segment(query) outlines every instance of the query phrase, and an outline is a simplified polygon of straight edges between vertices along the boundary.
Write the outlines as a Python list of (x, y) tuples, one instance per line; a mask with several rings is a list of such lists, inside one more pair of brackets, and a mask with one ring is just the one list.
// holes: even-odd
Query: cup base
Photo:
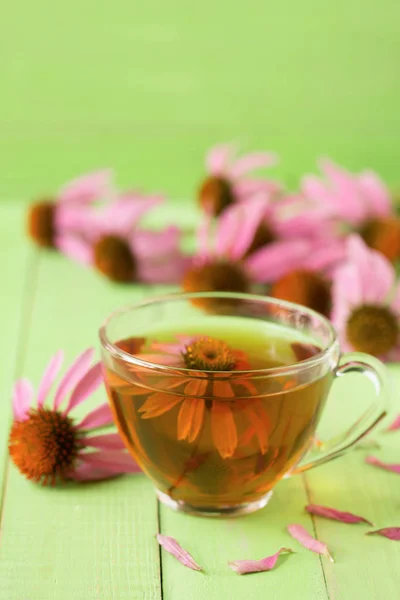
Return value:
[(156, 488), (157, 499), (163, 504), (176, 511), (192, 515), (206, 517), (211, 517), (215, 518), (220, 517), (235, 517), (250, 514), (264, 508), (268, 503), (272, 495), (272, 491), (257, 501), (235, 505), (223, 505), (216, 507), (208, 507), (194, 506), (186, 502), (173, 499), (165, 493), (157, 489)]

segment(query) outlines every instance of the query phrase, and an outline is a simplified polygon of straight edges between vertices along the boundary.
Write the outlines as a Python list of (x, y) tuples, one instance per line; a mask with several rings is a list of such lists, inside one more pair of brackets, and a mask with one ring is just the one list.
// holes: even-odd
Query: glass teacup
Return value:
[[(173, 294), (151, 299), (113, 313), (100, 330), (105, 381), (115, 420), (126, 446), (145, 473), (154, 481), (160, 501), (176, 509), (202, 515), (234, 515), (251, 512), (265, 506), (275, 485), (283, 478), (307, 470), (342, 454), (368, 433), (385, 415), (385, 369), (379, 361), (365, 354), (354, 353), (341, 357), (338, 340), (330, 322), (312, 310), (293, 304), (266, 297), (242, 294), (205, 292), (194, 294)], [(375, 385), (375, 401), (346, 432), (323, 444), (318, 443), (316, 429), (333, 380), (349, 372), (365, 374)]]

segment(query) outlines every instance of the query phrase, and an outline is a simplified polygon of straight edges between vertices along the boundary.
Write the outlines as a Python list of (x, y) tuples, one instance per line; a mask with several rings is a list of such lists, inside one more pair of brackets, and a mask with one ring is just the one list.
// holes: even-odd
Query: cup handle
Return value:
[(367, 354), (355, 352), (343, 355), (334, 373), (335, 377), (341, 377), (349, 373), (359, 373), (371, 380), (375, 387), (376, 397), (374, 404), (370, 406), (348, 430), (332, 439), (315, 446), (299, 464), (290, 472), (290, 476), (301, 473), (339, 457), (344, 454), (372, 431), (387, 414), (387, 390), (388, 384), (386, 368), (379, 360)]

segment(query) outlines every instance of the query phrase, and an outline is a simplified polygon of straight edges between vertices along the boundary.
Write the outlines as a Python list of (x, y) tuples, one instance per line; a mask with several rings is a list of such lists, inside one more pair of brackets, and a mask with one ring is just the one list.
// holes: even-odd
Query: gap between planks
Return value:
[[(18, 327), (17, 342), (14, 362), (13, 377), (14, 381), (22, 375), (28, 342), (31, 329), (33, 310), (36, 295), (40, 258), (40, 251), (31, 248), (28, 253), (25, 265), (24, 274), (24, 282), (22, 290), (22, 296), (20, 299), (20, 307), (18, 319)], [(0, 541), (3, 528), (3, 518), (9, 474), (9, 457), (8, 448), (6, 447), (4, 462), (2, 466), (4, 474), (2, 488), (0, 492)], [(10, 391), (10, 397), (6, 399), (9, 403), (11, 412), (11, 389)], [(8, 436), (5, 437), (4, 444), (8, 447)]]
[[(329, 592), (329, 588), (327, 579), (327, 575), (324, 566), (323, 557), (319, 554), (319, 559), (323, 575), (326, 593), (328, 600), (332, 600)], [(307, 499), (308, 504), (312, 504), (311, 491), (306, 475), (304, 473), (301, 475)], [(313, 514), (310, 514), (312, 524), (313, 528), (313, 532), (316, 539), (318, 539), (318, 532), (315, 518)]]

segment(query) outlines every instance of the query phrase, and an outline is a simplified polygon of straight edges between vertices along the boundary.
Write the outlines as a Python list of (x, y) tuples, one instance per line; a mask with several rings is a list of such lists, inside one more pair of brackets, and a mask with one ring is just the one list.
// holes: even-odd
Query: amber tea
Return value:
[(333, 376), (329, 370), (310, 381), (303, 371), (282, 369), (318, 354), (321, 350), (312, 339), (295, 330), (271, 323), (235, 317), (213, 316), (206, 318), (150, 328), (143, 337), (128, 337), (114, 341), (114, 345), (137, 360), (130, 362), (120, 357), (108, 362), (105, 372), (106, 385), (117, 424), (128, 448), (145, 473), (155, 482), (159, 494), (164, 501), (181, 504), (203, 513), (217, 507), (226, 509), (256, 502), (265, 497), (278, 481), (294, 467), (309, 448)]

